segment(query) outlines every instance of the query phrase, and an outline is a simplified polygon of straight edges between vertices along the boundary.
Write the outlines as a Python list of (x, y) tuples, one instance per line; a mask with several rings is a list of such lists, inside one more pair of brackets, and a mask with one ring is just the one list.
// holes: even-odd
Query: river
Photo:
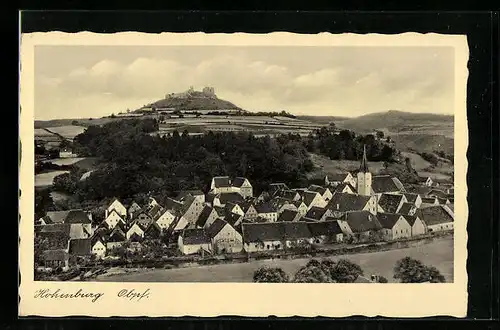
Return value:
[[(118, 282), (252, 282), (253, 272), (260, 267), (265, 265), (269, 266), (280, 267), (290, 275), (294, 274), (298, 269), (307, 263), (309, 259), (301, 259), (281, 260), (263, 260), (241, 263), (225, 264), (168, 269), (142, 269), (138, 271), (125, 274), (118, 274), (98, 277), (97, 281)], [(354, 254), (349, 255), (332, 257), (332, 259), (346, 258), (360, 265), (366, 276), (377, 274), (386, 277), (390, 282), (394, 282), (393, 275), (393, 267), (398, 260), (407, 256), (420, 260), (426, 265), (435, 266), (445, 277), (447, 282), (453, 282), (453, 238), (450, 236), (438, 239), (432, 242), (415, 247), (378, 252)]]

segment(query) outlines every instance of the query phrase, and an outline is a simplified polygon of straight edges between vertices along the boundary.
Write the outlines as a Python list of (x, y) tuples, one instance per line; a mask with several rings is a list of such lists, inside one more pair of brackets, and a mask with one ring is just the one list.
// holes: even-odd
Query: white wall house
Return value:
[(119, 222), (123, 222), (121, 223), (125, 224), (125, 222), (122, 217), (117, 213), (116, 209), (112, 209), (112, 211), (106, 215), (105, 221), (110, 229), (113, 229), (118, 223)]
[(113, 211), (111, 210), (115, 210), (118, 215), (123, 219), (125, 219), (127, 215), (127, 210), (123, 204), (117, 199), (114, 199), (113, 201), (108, 207), (105, 211), (105, 218), (107, 218), (109, 213), (110, 213)]

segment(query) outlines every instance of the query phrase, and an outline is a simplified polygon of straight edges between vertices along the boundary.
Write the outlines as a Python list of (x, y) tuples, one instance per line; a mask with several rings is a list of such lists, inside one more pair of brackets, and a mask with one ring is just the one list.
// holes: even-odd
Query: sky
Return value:
[(191, 86), (200, 91), (205, 86), (213, 86), (218, 97), (231, 102), (244, 109), (252, 111), (286, 111), (299, 115), (336, 116), (354, 117), (371, 113), (393, 110), (421, 113), (453, 114), (454, 104), (454, 49), (450, 47), (319, 47), (313, 46), (287, 47), (182, 46), (44, 46), (35, 47), (35, 119), (39, 120), (98, 117), (135, 109), (163, 98), (165, 94), (185, 91)]

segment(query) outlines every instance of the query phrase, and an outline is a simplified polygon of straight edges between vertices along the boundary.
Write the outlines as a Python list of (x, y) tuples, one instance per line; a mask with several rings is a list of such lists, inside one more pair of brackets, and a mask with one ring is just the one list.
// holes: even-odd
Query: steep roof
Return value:
[(126, 240), (126, 236), (125, 231), (121, 228), (117, 226), (111, 232), (108, 239), (108, 242), (121, 242)]
[(185, 196), (182, 202), (181, 211), (183, 213), (187, 212), (191, 206), (196, 200), (196, 198), (195, 197), (191, 195), (186, 195), (188, 196)]
[(133, 201), (131, 205), (129, 206), (128, 211), (131, 212), (135, 212), (141, 209), (141, 208), (137, 202)]
[(293, 201), (292, 204), (298, 208), (303, 204), (303, 201), (301, 200), (297, 200), (299, 201)]
[(341, 193), (345, 188), (345, 187), (349, 187), (352, 192), (356, 192), (356, 188), (354, 187), (349, 183), (341, 182), (343, 183), (341, 183), (335, 187), (335, 192)]
[(311, 222), (307, 224), (310, 232), (313, 237), (320, 236), (329, 236), (343, 233), (337, 221), (323, 221), (321, 222)]
[(436, 225), (445, 223), (454, 222), (454, 217), (450, 213), (446, 211), (445, 207), (441, 205), (436, 206), (432, 206), (420, 209), (418, 214), (421, 219), (428, 225)]
[(91, 239), (71, 239), (69, 242), (69, 253), (72, 255), (81, 255), (79, 256), (86, 255), (90, 255), (91, 251), (92, 244)]
[(206, 231), (207, 235), (211, 238), (214, 238), (224, 227), (225, 226), (229, 224), (225, 221), (219, 218), (218, 218), (210, 225)]
[(166, 202), (165, 203), (165, 209), (168, 210), (173, 211), (171, 212), (175, 215), (180, 215), (182, 212), (183, 204), (180, 202), (171, 198), (167, 198)]
[(298, 212), (293, 210), (285, 209), (279, 216), (277, 221), (280, 222), (290, 222), (294, 220), (297, 217), (298, 213)]
[(408, 215), (410, 211), (414, 208), (415, 208), (415, 206), (414, 204), (405, 202), (406, 203), (403, 203), (398, 213), (405, 215)]
[(366, 196), (344, 193), (335, 193), (329, 202), (326, 208), (336, 211), (344, 212), (351, 211), (359, 211), (363, 209), (370, 200), (371, 198), (370, 196)]
[(415, 222), (418, 217), (416, 215), (412, 216), (408, 215), (403, 215), (403, 216), (410, 225), (411, 226), (413, 226)]
[(273, 194), (280, 190), (289, 190), (288, 186), (284, 183), (272, 183), (270, 184), (269, 185), (269, 193), (272, 194)]
[(229, 187), (231, 186), (229, 177), (227, 176), (221, 176), (219, 177), (215, 177), (213, 178), (215, 187), (218, 188)]
[(361, 161), (359, 170), (361, 171), (359, 172), (367, 173), (369, 172), (368, 163), (366, 153), (366, 145), (363, 145), (363, 153)]
[(297, 239), (310, 238), (311, 234), (309, 230), (308, 223), (302, 222), (284, 222), (279, 224), (284, 227), (284, 238), (287, 239)]
[(318, 194), (317, 192), (308, 191), (304, 191), (303, 194), (302, 193), (304, 203), (308, 206), (311, 205), (311, 204)]
[(196, 228), (198, 229), (184, 229), (181, 234), (181, 235), (183, 239), (183, 244), (185, 245), (189, 245), (206, 244), (210, 243), (210, 237), (209, 237), (204, 229)]
[(243, 240), (248, 243), (251, 242), (256, 242), (269, 241), (282, 240), (285, 234), (284, 227), (279, 223), (242, 223)]
[(278, 196), (284, 199), (291, 200), (293, 200), (297, 198), (298, 196), (300, 199), (300, 195), (298, 192), (291, 190), (278, 190), (274, 195), (274, 196)]
[(413, 205), (416, 201), (419, 195), (420, 194), (410, 193), (404, 193), (403, 195), (405, 196), (408, 202), (409, 203), (413, 203)]
[(308, 191), (316, 192), (322, 195), (326, 192), (327, 188), (322, 187), (318, 185), (313, 185), (315, 184), (308, 186)]
[(347, 212), (344, 217), (347, 223), (353, 232), (364, 232), (374, 230), (378, 230), (382, 229), (382, 226), (378, 220), (376, 216), (367, 211), (354, 211), (352, 212)]
[(46, 213), (46, 217), (49, 217), (50, 221), (50, 223), (55, 224), (59, 223), (63, 223), (67, 216), (69, 212), (70, 211), (51, 211)]
[(234, 227), (238, 221), (242, 218), (242, 216), (231, 212), (229, 212), (224, 218), (225, 221), (229, 224)]
[(405, 192), (403, 184), (396, 178), (389, 175), (380, 175), (376, 176), (373, 176), (372, 181), (372, 188), (375, 193), (399, 192)]
[(70, 238), (70, 224), (54, 224), (52, 225), (47, 225), (43, 226), (37, 234), (37, 236), (43, 238), (47, 239), (49, 249), (66, 249), (68, 246), (68, 242)]
[(381, 196), (378, 203), (386, 213), (394, 213), (398, 210), (397, 209), (403, 198), (403, 195), (387, 194), (383, 193)]
[(213, 212), (213, 208), (209, 206), (204, 206), (196, 222), (196, 225), (200, 227), (203, 227), (211, 214)]
[(276, 206), (271, 203), (267, 202), (265, 203), (257, 204), (255, 207), (258, 213), (270, 213), (277, 212)]
[(236, 177), (232, 182), (232, 186), (237, 187), (241, 187), (244, 183), (246, 179), (247, 178), (241, 177)]
[(390, 229), (392, 229), (397, 222), (401, 216), (402, 215), (390, 213), (378, 213), (377, 216), (378, 221), (379, 221), (383, 228)]
[(222, 204), (229, 202), (237, 203), (245, 201), (242, 195), (236, 192), (233, 192), (229, 193), (221, 193), (217, 195), (218, 198)]
[(244, 213), (246, 213), (253, 204), (251, 201), (245, 201), (238, 203), (238, 204), (240, 208), (241, 208)]
[(305, 216), (312, 219), (319, 220), (323, 217), (323, 215), (330, 209), (326, 208), (322, 208), (314, 206), (307, 212)]

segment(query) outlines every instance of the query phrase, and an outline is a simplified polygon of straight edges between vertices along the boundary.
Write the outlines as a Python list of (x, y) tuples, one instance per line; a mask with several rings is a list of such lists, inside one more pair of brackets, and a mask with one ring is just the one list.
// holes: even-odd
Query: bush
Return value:
[(253, 282), (260, 283), (266, 282), (269, 283), (287, 283), (289, 280), (288, 275), (280, 268), (276, 268), (262, 267), (254, 272), (253, 278)]

